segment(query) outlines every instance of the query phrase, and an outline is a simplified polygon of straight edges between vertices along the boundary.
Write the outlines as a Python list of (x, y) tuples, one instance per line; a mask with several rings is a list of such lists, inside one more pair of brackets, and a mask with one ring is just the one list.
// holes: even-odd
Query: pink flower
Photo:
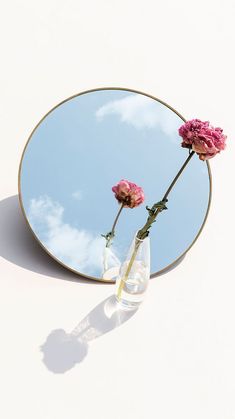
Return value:
[(196, 152), (201, 160), (206, 160), (212, 158), (222, 150), (224, 150), (226, 145), (225, 143), (227, 136), (223, 135), (223, 130), (220, 128), (215, 128), (207, 121), (203, 122), (198, 119), (194, 119), (189, 121), (188, 121), (179, 128), (179, 134), (183, 139), (182, 144), (181, 142), (182, 147), (189, 148)]
[(114, 192), (115, 196), (119, 203), (124, 204), (124, 207), (129, 208), (133, 208), (138, 206), (142, 203), (144, 202), (144, 193), (142, 188), (133, 183), (126, 180), (121, 180), (121, 181), (116, 184), (116, 185), (112, 187), (112, 191)]

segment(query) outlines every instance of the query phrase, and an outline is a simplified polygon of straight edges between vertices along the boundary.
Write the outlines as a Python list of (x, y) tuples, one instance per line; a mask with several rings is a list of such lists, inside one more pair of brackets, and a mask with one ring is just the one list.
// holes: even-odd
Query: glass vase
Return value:
[(120, 261), (111, 248), (105, 246), (104, 248), (103, 255), (103, 269), (102, 278), (106, 280), (109, 280), (116, 281), (116, 280), (118, 276), (121, 264)]
[(150, 239), (148, 237), (143, 240), (138, 239), (136, 234), (129, 249), (125, 262), (121, 265), (118, 277), (116, 283), (116, 290), (115, 294), (118, 302), (121, 307), (128, 310), (137, 309), (143, 300), (146, 292), (150, 276)]

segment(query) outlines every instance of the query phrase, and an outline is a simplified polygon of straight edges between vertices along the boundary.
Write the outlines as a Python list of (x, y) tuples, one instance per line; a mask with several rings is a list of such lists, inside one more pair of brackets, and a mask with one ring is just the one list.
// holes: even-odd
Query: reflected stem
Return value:
[(111, 231), (104, 236), (106, 239), (106, 248), (110, 246), (114, 237), (115, 237), (115, 228), (121, 213), (123, 208), (124, 208), (125, 203), (122, 203), (115, 218)]

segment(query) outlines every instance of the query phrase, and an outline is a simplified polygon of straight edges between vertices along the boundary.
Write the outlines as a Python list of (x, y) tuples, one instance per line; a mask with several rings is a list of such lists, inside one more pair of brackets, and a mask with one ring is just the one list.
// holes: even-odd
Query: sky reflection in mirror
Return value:
[[(117, 259), (123, 261), (134, 234), (145, 222), (147, 216), (146, 205), (151, 206), (161, 199), (169, 184), (188, 155), (188, 151), (180, 146), (181, 140), (178, 134), (178, 129), (183, 122), (177, 114), (161, 103), (144, 95), (130, 91), (110, 89), (90, 92), (72, 98), (55, 109), (42, 121), (33, 134), (28, 144), (22, 161), (21, 178), (21, 191), (23, 205), (29, 222), (38, 239), (49, 252), (65, 265), (85, 275), (101, 278), (103, 268), (103, 254), (105, 241), (101, 236), (109, 231), (118, 210), (118, 204), (111, 190), (112, 186), (123, 178), (136, 183), (144, 189), (146, 202), (137, 208), (123, 210), (116, 229), (116, 236), (111, 249)], [(173, 262), (185, 251), (195, 238), (204, 220), (209, 200), (209, 179), (207, 165), (194, 156), (169, 197), (168, 210), (161, 213), (151, 230), (151, 272), (158, 272)]]

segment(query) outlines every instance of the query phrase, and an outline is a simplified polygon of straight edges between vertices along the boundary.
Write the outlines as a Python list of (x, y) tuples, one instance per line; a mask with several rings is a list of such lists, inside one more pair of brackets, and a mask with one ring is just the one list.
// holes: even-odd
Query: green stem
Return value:
[(171, 183), (164, 196), (162, 200), (164, 200), (163, 201), (167, 199), (169, 194), (177, 181), (180, 176), (184, 170), (191, 159), (195, 153), (194, 151), (191, 151), (189, 155), (175, 177)]
[(124, 208), (124, 203), (122, 203), (115, 218), (111, 231), (105, 235), (102, 236), (105, 237), (106, 241), (106, 247), (109, 247), (111, 244), (113, 237), (114, 239), (115, 233), (115, 228), (118, 221), (118, 220), (123, 208)]
[[(143, 240), (149, 235), (149, 230), (153, 223), (154, 223), (157, 216), (163, 210), (167, 209), (166, 204), (169, 195), (176, 182), (195, 153), (194, 151), (191, 151), (189, 155), (180, 169), (177, 173), (164, 195), (161, 201), (154, 204), (151, 208), (147, 208), (149, 215), (145, 224), (142, 228), (138, 231), (137, 236), (138, 239)], [(134, 250), (126, 270), (124, 277), (121, 279), (117, 293), (118, 300), (120, 301), (123, 288), (126, 281), (128, 277), (137, 254), (140, 243), (136, 241)]]
[(135, 258), (137, 254), (140, 243), (140, 241), (136, 241), (135, 244), (134, 250), (132, 254), (131, 258), (124, 276), (125, 277), (121, 278), (121, 279), (117, 293), (117, 297), (120, 302), (121, 296), (121, 294), (125, 283), (128, 277), (135, 259)]
[(147, 237), (149, 233), (149, 229), (152, 225), (156, 218), (159, 213), (164, 210), (167, 209), (166, 205), (165, 205), (168, 199), (168, 197), (175, 184), (184, 170), (195, 153), (194, 151), (191, 151), (189, 155), (180, 169), (177, 173), (164, 195), (161, 201), (160, 201), (152, 206), (152, 208), (147, 208), (149, 212), (149, 216), (144, 226), (138, 231), (137, 236), (140, 240), (142, 240), (146, 237)]

